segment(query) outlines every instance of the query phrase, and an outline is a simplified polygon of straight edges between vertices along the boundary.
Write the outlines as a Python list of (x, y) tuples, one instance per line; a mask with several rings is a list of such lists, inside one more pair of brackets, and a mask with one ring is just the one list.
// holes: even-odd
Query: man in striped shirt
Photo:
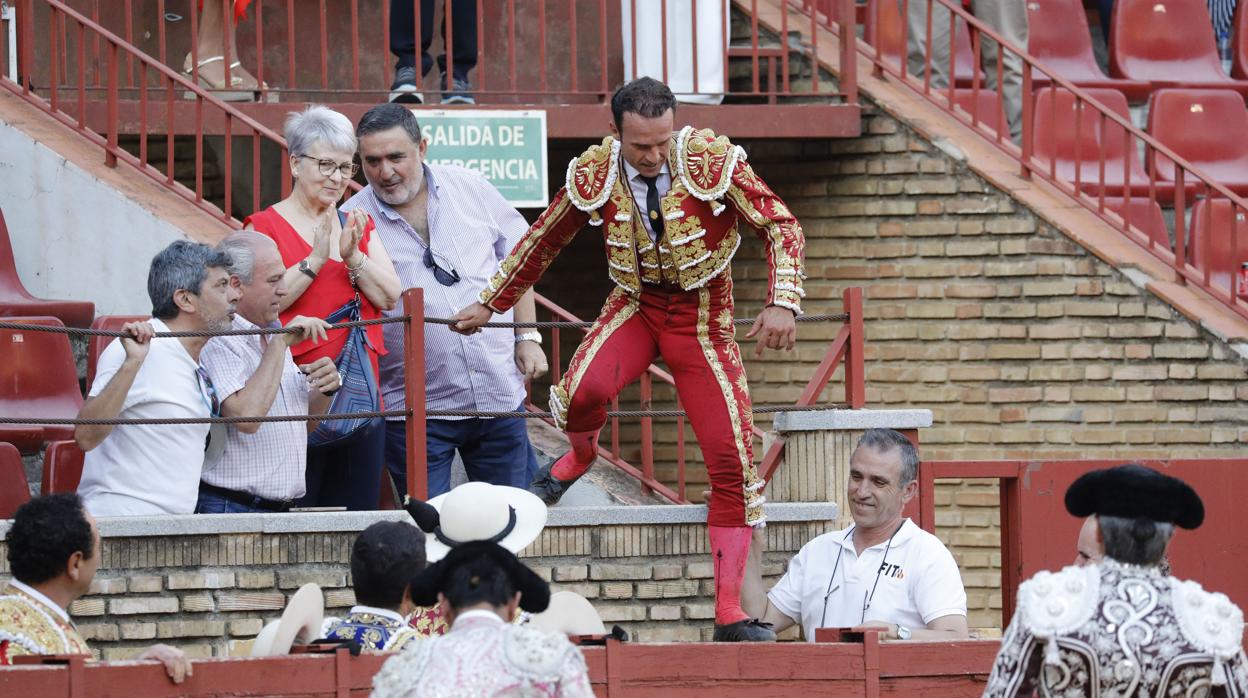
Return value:
[[(424, 288), (425, 316), (447, 318), (476, 301), (477, 293), (529, 226), (524, 219), (482, 175), (466, 168), (425, 162), (427, 144), (414, 114), (400, 104), (384, 104), (366, 111), (357, 127), (362, 168), (369, 185), (343, 205), (343, 211), (362, 210), (370, 215), (405, 288)], [(497, 412), (522, 411), (525, 397), (524, 380), (542, 376), (548, 368), (539, 333), (531, 329), (493, 330), (470, 336), (458, 335), (442, 325), (425, 325), (426, 408), (430, 410)], [(525, 488), (538, 468), (523, 419), (466, 417), (426, 419), (429, 497), (449, 491), (451, 462), (458, 451), (471, 480)], [(403, 325), (387, 324), (384, 330), (387, 353), (380, 358), (381, 385), (386, 409), (401, 409), (405, 406)], [(386, 464), (400, 491), (406, 491), (406, 425), (401, 417), (387, 422)], [(528, 292), (514, 307), (514, 321), (531, 323), (536, 317), (532, 292)], [(386, 315), (403, 315), (402, 302)], [(512, 313), (496, 318), (504, 322), (513, 321)]]
[[(287, 416), (326, 412), (333, 392), (341, 385), (335, 363), (327, 356), (299, 367), (295, 364), (289, 347), (306, 339), (325, 340), (328, 323), (322, 319), (297, 316), (286, 326), (300, 331), (276, 335), (242, 335), (213, 337), (200, 355), (223, 416)], [(225, 427), (225, 447), (218, 460), (205, 457), (195, 513), (237, 513), (287, 511), (304, 493), (308, 424), (304, 421), (234, 423)], [(230, 284), (241, 292), (231, 329), (246, 330), (277, 326), (280, 301), (286, 294), (284, 276), (286, 269), (276, 245), (269, 237), (250, 231), (236, 231), (217, 246), (230, 257)]]

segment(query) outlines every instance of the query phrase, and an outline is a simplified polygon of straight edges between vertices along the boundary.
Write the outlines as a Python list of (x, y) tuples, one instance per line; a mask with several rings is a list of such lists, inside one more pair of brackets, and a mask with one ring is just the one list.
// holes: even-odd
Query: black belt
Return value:
[(199, 491), (221, 497), (237, 504), (267, 511), (280, 512), (285, 512), (290, 510), (295, 503), (291, 500), (273, 500), (242, 492), (216, 486), (200, 481), (199, 486)]

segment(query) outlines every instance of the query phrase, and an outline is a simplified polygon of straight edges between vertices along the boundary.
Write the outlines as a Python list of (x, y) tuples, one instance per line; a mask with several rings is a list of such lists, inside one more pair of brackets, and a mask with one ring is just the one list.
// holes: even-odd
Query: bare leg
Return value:
[[(229, 65), (230, 83), (225, 82), (226, 65), (237, 63), (238, 56), (232, 0), (205, 0), (203, 6), (198, 26), (197, 49), (200, 75), (210, 84), (235, 89), (253, 90), (258, 88), (257, 79), (240, 65)], [(222, 59), (210, 60), (221, 55)], [(225, 51), (228, 42), (229, 52)]]

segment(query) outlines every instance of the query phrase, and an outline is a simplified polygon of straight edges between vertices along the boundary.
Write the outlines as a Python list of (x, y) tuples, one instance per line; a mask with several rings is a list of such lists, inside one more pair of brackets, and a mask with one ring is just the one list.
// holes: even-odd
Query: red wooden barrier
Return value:
[[(751, 644), (665, 643), (650, 644), (609, 642), (606, 647), (583, 647), (592, 682), (598, 696), (652, 696), (704, 698), (711, 691), (715, 697), (789, 695), (899, 696), (967, 696), (980, 694), (999, 644), (996, 640), (946, 643), (880, 643), (874, 633), (861, 643), (797, 643)], [(309, 654), (259, 659), (219, 659), (194, 661), (194, 675), (181, 685), (172, 685), (159, 664), (151, 662), (83, 662), (80, 657), (51, 664), (0, 668), (0, 695), (48, 698), (95, 695), (202, 698), (224, 695), (314, 696), (366, 696), (386, 656), (369, 654), (353, 657), (341, 649), (336, 654)]]
[[(928, 531), (934, 530), (934, 480), (942, 478), (994, 478), (1001, 482), (1001, 527), (1003, 614), (1006, 624), (1011, 617), (1018, 583), (1039, 571), (1059, 569), (1074, 562), (1076, 539), (1082, 521), (1064, 511), (1064, 494), (1072, 482), (1086, 471), (1123, 464), (1127, 459), (1108, 460), (1014, 461), (929, 461), (920, 468), (920, 525)], [(1248, 544), (1236, 519), (1241, 494), (1248, 486), (1248, 459), (1173, 459), (1135, 461), (1185, 480), (1202, 496), (1207, 517), (1201, 529), (1177, 532), (1168, 552), (1175, 576), (1200, 582), (1205, 588), (1225, 593), (1240, 607), (1248, 607), (1248, 578), (1244, 578), (1242, 561), (1248, 554)]]

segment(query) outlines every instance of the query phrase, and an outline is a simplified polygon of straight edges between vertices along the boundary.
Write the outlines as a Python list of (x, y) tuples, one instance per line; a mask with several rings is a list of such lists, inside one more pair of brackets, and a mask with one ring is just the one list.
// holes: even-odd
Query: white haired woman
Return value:
[[(381, 310), (394, 309), (400, 292), (399, 278), (379, 238), (372, 235), (374, 224), (362, 211), (348, 213), (342, 226), (336, 208), (357, 168), (354, 159), (357, 145), (352, 124), (343, 114), (315, 104), (286, 118), (285, 129), (293, 187), (288, 198), (247, 218), (244, 226), (271, 237), (277, 244), (287, 270), (284, 277), (286, 294), (280, 297), (282, 323), (298, 315), (325, 318), (359, 294), (362, 319), (378, 318)], [(384, 427), (367, 429), (347, 442), (308, 449), (305, 496), (298, 501), (301, 506), (343, 506), (351, 510), (373, 509), (377, 505), (383, 467)], [(328, 341), (317, 344), (302, 342), (291, 349), (296, 363), (303, 365), (325, 356), (336, 360), (347, 339), (347, 330), (330, 331)], [(380, 324), (367, 327), (373, 371), (377, 377), (377, 351), (385, 351)]]

